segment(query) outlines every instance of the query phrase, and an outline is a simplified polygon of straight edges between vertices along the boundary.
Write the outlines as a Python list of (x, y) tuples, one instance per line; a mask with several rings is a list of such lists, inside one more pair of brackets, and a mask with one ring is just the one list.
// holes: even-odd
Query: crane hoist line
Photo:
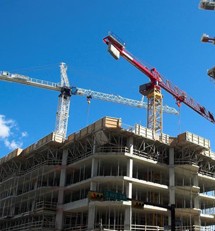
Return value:
[[(72, 95), (82, 96), (86, 96), (89, 103), (92, 98), (110, 102), (117, 103), (139, 108), (143, 108), (147, 109), (147, 105), (143, 100), (135, 100), (116, 95), (104, 93), (82, 88), (76, 87), (70, 85), (68, 76), (67, 75), (67, 67), (65, 63), (61, 63), (60, 66), (61, 79), (60, 83), (57, 83), (28, 77), (28, 76), (17, 74), (13, 74), (9, 72), (5, 71), (0, 71), (0, 80), (18, 83), (32, 86), (60, 92), (58, 99), (58, 107), (56, 116), (56, 120), (55, 133), (59, 135), (64, 139), (66, 139), (68, 123), (70, 102), (70, 99)], [(177, 115), (178, 111), (174, 108), (170, 107), (166, 105), (162, 106), (162, 110), (167, 113)]]
[[(126, 50), (125, 44), (112, 33), (111, 33), (102, 40), (108, 45), (108, 50), (115, 59), (119, 59), (121, 56), (138, 69), (149, 78), (150, 82), (141, 86), (140, 87), (140, 93), (146, 95), (153, 105), (151, 108), (148, 108), (148, 113), (152, 118), (151, 120), (154, 125), (150, 125), (156, 130), (156, 126), (157, 120), (162, 116), (162, 112), (158, 113), (157, 106), (161, 107), (162, 101), (162, 95), (155, 94), (160, 92), (161, 88), (171, 94), (176, 100), (177, 105), (180, 106), (181, 103), (183, 103), (202, 116), (211, 122), (215, 124), (215, 120), (213, 114), (209, 111), (203, 106), (202, 106), (192, 98), (187, 95), (188, 94), (175, 86), (168, 80), (167, 80), (154, 68), (150, 68), (145, 65), (137, 60), (133, 55)], [(159, 101), (157, 104), (156, 100)], [(156, 99), (159, 98), (159, 100)]]

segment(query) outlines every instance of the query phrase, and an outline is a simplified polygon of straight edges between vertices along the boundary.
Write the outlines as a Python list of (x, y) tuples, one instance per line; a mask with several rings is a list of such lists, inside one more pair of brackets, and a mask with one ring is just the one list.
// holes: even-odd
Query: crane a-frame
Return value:
[(150, 68), (145, 65), (139, 61), (130, 53), (125, 49), (125, 44), (116, 36), (111, 33), (102, 40), (108, 45), (108, 50), (115, 59), (119, 59), (121, 55), (124, 58), (138, 69), (143, 73), (150, 79), (150, 83), (140, 86), (140, 93), (148, 97), (148, 127), (152, 129), (156, 133), (162, 132), (162, 99), (161, 88), (162, 88), (172, 95), (176, 100), (177, 105), (180, 106), (181, 102), (185, 104), (199, 114), (210, 121), (210, 122), (215, 123), (215, 120), (213, 114), (207, 110), (204, 106), (202, 106), (184, 92), (177, 87), (173, 85), (170, 81), (165, 79), (155, 68)]
[[(104, 93), (76, 87), (70, 86), (69, 80), (67, 74), (67, 67), (65, 63), (61, 63), (60, 66), (61, 78), (61, 82), (57, 83), (41, 80), (18, 74), (12, 74), (6, 71), (0, 72), (0, 80), (1, 80), (29, 85), (36, 87), (43, 88), (60, 92), (58, 103), (58, 108), (56, 118), (56, 124), (55, 133), (59, 135), (64, 139), (66, 138), (68, 122), (69, 115), (70, 99), (71, 96), (74, 95), (87, 96), (88, 102), (93, 98), (97, 99), (126, 105), (141, 108), (147, 108), (147, 104), (142, 100), (140, 101), (122, 97), (118, 95), (108, 94)], [(173, 108), (166, 105), (161, 108), (164, 112), (177, 115), (178, 111), (174, 108)]]

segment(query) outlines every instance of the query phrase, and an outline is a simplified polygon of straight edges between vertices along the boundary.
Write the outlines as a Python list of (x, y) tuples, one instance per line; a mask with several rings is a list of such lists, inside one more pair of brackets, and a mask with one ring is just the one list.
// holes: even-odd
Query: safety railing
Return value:
[(73, 163), (82, 159), (84, 159), (93, 154), (93, 152), (92, 151), (88, 151), (88, 152), (79, 153), (74, 155), (69, 156), (68, 159), (67, 163), (69, 164)]
[(164, 228), (159, 226), (142, 225), (132, 224), (131, 229), (131, 230), (135, 231), (139, 230), (137, 231), (159, 231), (164, 230)]
[(70, 227), (66, 227), (65, 226), (64, 231), (87, 231), (88, 230), (86, 225), (81, 225), (72, 227), (69, 225), (65, 225)]
[(124, 153), (129, 153), (129, 149), (127, 147), (119, 146), (110, 146), (106, 147), (101, 147), (96, 150), (97, 155), (99, 153), (105, 154), (114, 153), (120, 154), (118, 153), (122, 154), (121, 153), (123, 154)]
[(56, 210), (57, 203), (55, 202), (41, 201), (39, 202), (37, 202), (35, 206), (35, 210), (45, 209), (46, 210)]

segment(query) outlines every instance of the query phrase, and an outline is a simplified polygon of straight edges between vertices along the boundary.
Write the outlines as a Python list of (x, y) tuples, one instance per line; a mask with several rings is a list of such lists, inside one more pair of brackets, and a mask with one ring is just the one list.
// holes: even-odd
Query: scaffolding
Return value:
[(53, 134), (46, 137), (38, 143), (20, 152), (20, 150), (16, 150), (5, 158), (1, 160), (1, 165), (0, 169), (1, 173), (0, 196), (0, 228), (2, 231), (15, 230), (52, 230), (55, 226), (56, 212), (58, 196), (58, 191), (61, 168), (62, 155), (62, 151), (58, 150), (58, 143), (54, 144), (52, 138), (54, 138)]

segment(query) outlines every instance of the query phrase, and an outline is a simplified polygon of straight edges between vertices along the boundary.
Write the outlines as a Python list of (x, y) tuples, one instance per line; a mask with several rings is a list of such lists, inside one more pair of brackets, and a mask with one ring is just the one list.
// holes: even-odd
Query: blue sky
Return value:
[[(153, 0), (112, 0), (108, 1), (94, 0), (90, 1), (84, 0), (39, 0), (35, 1), (27, 0), (0, 0), (0, 26), (1, 30), (0, 43), (0, 70), (27, 75), (31, 77), (56, 82), (60, 81), (59, 63), (63, 61), (68, 65), (68, 75), (72, 86), (118, 95), (134, 99), (142, 98), (138, 91), (139, 85), (148, 82), (148, 78), (123, 59), (116, 61), (110, 56), (102, 39), (111, 31), (115, 33), (126, 42), (126, 49), (145, 63), (155, 67), (164, 77), (172, 82), (215, 115), (215, 105), (214, 101), (215, 85), (207, 75), (207, 70), (215, 65), (215, 47), (211, 44), (201, 43), (200, 39), (203, 33), (215, 36), (214, 23), (215, 11), (205, 11), (198, 8), (199, 0)], [(59, 93), (28, 86), (0, 81), (0, 156), (7, 154), (14, 148), (18, 146), (25, 148), (53, 131), (55, 127), (55, 119)], [(71, 100), (68, 135), (105, 116), (109, 116), (122, 118), (123, 124), (132, 125), (139, 123), (146, 127), (146, 110), (95, 100), (88, 105), (84, 97), (73, 96)], [(212, 150), (215, 145), (215, 126), (211, 123), (183, 104), (179, 116), (164, 114), (164, 127), (163, 132), (172, 136), (188, 131), (211, 140)], [(174, 98), (163, 90), (164, 104), (177, 108)]]

